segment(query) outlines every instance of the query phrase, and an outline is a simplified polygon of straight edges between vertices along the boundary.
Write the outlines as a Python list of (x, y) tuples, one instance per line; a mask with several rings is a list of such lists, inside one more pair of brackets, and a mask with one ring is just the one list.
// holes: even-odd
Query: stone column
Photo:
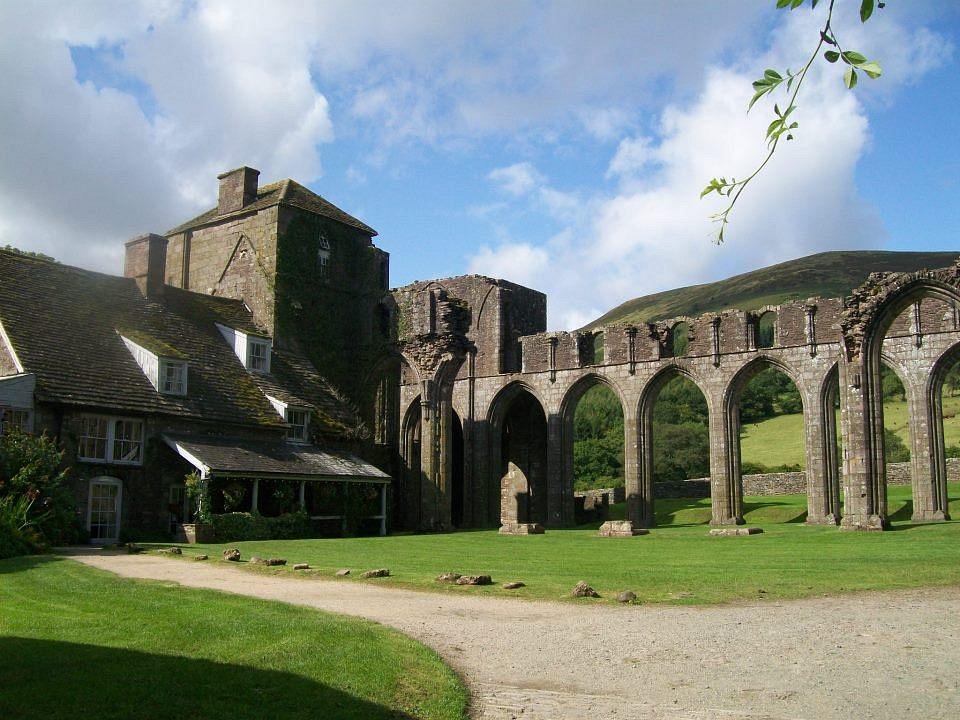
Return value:
[(255, 513), (258, 512), (259, 478), (254, 478), (252, 482), (251, 503), (251, 513)]
[(421, 395), (421, 449), (420, 467), (421, 471), (420, 500), (420, 516), (418, 525), (420, 530), (437, 530), (439, 523), (439, 509), (438, 505), (440, 452), (441, 445), (440, 430), (440, 420), (432, 399)]
[[(627, 502), (627, 519), (632, 521), (635, 527), (649, 527), (653, 525), (652, 502), (652, 478), (648, 478), (641, 468), (643, 460), (640, 454), (641, 448), (640, 431), (636, 404), (624, 408), (624, 468), (625, 490)], [(643, 482), (650, 479), (649, 483)]]
[(709, 432), (710, 438), (711, 504), (711, 526), (744, 524), (742, 506), (742, 484), (740, 474), (739, 451), (739, 409), (734, 406), (724, 411), (719, 411), (713, 406), (710, 410)]
[(874, 454), (882, 458), (883, 448), (882, 427), (882, 404), (880, 408), (880, 423), (877, 437), (873, 436), (875, 409), (871, 407), (870, 397), (871, 393), (882, 403), (882, 393), (877, 377), (875, 393), (868, 392), (865, 363), (859, 357), (853, 360), (840, 359), (839, 374), (843, 460), (844, 513), (841, 522), (842, 529), (882, 530), (885, 522), (885, 482), (876, 483), (873, 474)]
[[(828, 411), (820, 398), (804, 398), (806, 490), (808, 510), (806, 524), (836, 524), (839, 520), (838, 502), (834, 502), (834, 495), (839, 493), (838, 485), (830, 480), (835, 479), (836, 445), (835, 436), (835, 425), (825, 413), (829, 411), (831, 418), (833, 414), (832, 403)], [(832, 458), (834, 465), (830, 467)]]
[(547, 484), (548, 488), (547, 509), (547, 527), (560, 527), (573, 524), (573, 486), (572, 467), (566, 467), (564, 448), (565, 438), (560, 415), (551, 412), (547, 417), (546, 457), (547, 461)]
[(926, 377), (920, 378), (909, 377), (907, 382), (909, 423), (911, 430), (911, 460), (913, 507), (912, 522), (940, 521), (948, 519), (946, 473), (942, 424), (942, 408), (939, 393), (934, 398), (926, 392)]

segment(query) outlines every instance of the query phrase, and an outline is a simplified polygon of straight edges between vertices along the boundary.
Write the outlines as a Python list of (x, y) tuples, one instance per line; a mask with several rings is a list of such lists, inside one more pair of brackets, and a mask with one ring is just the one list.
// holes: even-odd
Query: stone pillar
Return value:
[(306, 485), (306, 481), (301, 481), (299, 485), (299, 493), (298, 497), (299, 509), (304, 512), (306, 508), (305, 493)]
[(420, 514), (418, 526), (420, 530), (437, 530), (439, 523), (439, 509), (438, 505), (440, 452), (441, 448), (440, 425), (437, 412), (431, 399), (421, 396), (421, 453), (420, 464), (422, 481), (420, 487)]
[(742, 497), (742, 484), (740, 474), (739, 449), (739, 408), (735, 405), (721, 412), (713, 406), (710, 410), (709, 434), (710, 438), (711, 503), (712, 511), (710, 524), (715, 526), (743, 524)]
[(254, 478), (252, 482), (251, 503), (251, 513), (255, 513), (258, 512), (259, 478)]
[(652, 477), (648, 488), (644, 480), (648, 480), (641, 468), (643, 460), (640, 454), (641, 446), (636, 404), (624, 408), (624, 468), (625, 490), (627, 502), (627, 519), (632, 521), (635, 527), (649, 527), (653, 525), (652, 504)]
[(948, 519), (945, 454), (942, 426), (942, 409), (939, 391), (934, 398), (926, 392), (926, 378), (912, 378), (908, 379), (908, 409), (911, 432), (911, 460), (913, 507), (912, 522), (942, 521)]
[(546, 450), (547, 466), (547, 527), (560, 527), (573, 524), (573, 478), (572, 467), (566, 467), (564, 450), (565, 437), (560, 416), (551, 412), (547, 417), (547, 446)]
[[(883, 457), (882, 391), (879, 376), (875, 380), (875, 393), (868, 392), (865, 363), (858, 357), (853, 360), (840, 359), (839, 374), (843, 455), (844, 512), (841, 524), (842, 529), (871, 530), (882, 530), (885, 523), (886, 497), (886, 485), (881, 471), (881, 482), (876, 482), (873, 473), (874, 456)], [(870, 401), (871, 393), (881, 403), (879, 421), (879, 434), (873, 435), (876, 412)]]
[(820, 398), (804, 398), (805, 454), (807, 506), (807, 524), (837, 524), (839, 517), (838, 499), (833, 497), (840, 492), (837, 483), (830, 481), (836, 478), (835, 470), (836, 454), (835, 423), (829, 421), (833, 416), (833, 407), (831, 403), (828, 411)]

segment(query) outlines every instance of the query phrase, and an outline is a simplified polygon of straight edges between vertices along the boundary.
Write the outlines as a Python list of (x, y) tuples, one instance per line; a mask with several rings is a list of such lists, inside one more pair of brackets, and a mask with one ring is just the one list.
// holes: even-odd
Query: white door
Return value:
[(90, 480), (88, 511), (88, 527), (90, 535), (91, 543), (102, 544), (116, 542), (119, 534), (121, 507), (121, 498), (122, 488), (121, 481), (115, 478), (100, 477)]

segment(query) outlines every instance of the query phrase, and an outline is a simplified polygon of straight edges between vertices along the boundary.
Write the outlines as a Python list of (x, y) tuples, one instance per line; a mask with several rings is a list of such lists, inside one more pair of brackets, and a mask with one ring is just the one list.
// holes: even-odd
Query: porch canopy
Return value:
[(389, 484), (392, 477), (371, 464), (349, 453), (339, 450), (323, 450), (313, 446), (280, 441), (270, 442), (211, 437), (164, 434), (163, 439), (171, 448), (198, 470), (202, 477), (209, 479), (218, 478), (282, 479), (296, 481), (323, 481)]
[[(325, 450), (309, 445), (281, 441), (269, 442), (200, 436), (163, 434), (163, 441), (196, 469), (204, 479), (229, 478), (248, 478), (252, 480), (251, 509), (257, 511), (260, 480), (286, 480), (300, 483), (299, 501), (301, 508), (305, 508), (306, 486), (308, 482), (355, 484), (374, 484), (379, 486), (380, 502), (380, 514), (367, 518), (380, 521), (380, 535), (386, 534), (387, 490), (392, 480), (389, 475), (367, 462), (345, 451), (329, 449)], [(316, 520), (341, 519), (346, 531), (346, 514), (342, 516), (315, 516)]]

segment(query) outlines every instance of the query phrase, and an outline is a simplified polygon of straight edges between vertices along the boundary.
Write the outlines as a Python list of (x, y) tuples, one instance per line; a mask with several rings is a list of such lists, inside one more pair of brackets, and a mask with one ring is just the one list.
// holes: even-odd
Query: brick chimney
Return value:
[(257, 195), (259, 170), (244, 166), (218, 175), (219, 185), (219, 191), (218, 214), (222, 215), (239, 210), (256, 199)]
[(133, 238), (125, 244), (124, 276), (135, 279), (137, 285), (144, 297), (152, 299), (162, 298), (165, 281), (165, 274), (167, 238), (156, 234), (150, 233)]

